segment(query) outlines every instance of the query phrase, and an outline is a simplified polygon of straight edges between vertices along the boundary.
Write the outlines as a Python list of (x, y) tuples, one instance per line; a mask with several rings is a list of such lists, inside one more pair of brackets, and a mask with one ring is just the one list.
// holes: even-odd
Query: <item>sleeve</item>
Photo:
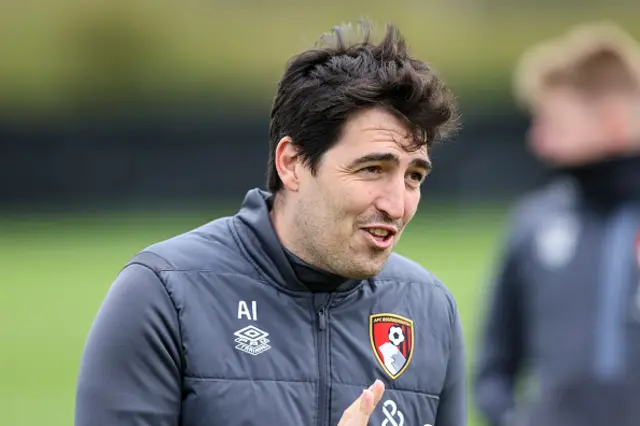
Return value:
[(448, 364), (444, 386), (440, 396), (440, 400), (436, 418), (435, 424), (439, 426), (467, 426), (466, 379), (466, 372), (465, 349), (463, 333), (460, 317), (456, 308), (453, 320), (451, 338), (450, 356)]
[(515, 404), (514, 387), (518, 375), (521, 371), (522, 363), (524, 356), (525, 328), (523, 310), (523, 281), (518, 265), (517, 242), (524, 233), (524, 227), (520, 224), (510, 227), (507, 244), (499, 264), (490, 295), (487, 317), (479, 341), (478, 359), (476, 361), (473, 393), (476, 406), (480, 412), (492, 426), (503, 426), (512, 423), (509, 419), (513, 417)]
[(144, 425), (165, 426), (178, 426), (181, 401), (181, 383), (182, 355), (177, 312), (159, 277), (150, 269), (139, 264), (132, 264), (123, 269), (112, 285), (91, 327), (82, 356), (76, 391), (75, 426), (140, 426)]

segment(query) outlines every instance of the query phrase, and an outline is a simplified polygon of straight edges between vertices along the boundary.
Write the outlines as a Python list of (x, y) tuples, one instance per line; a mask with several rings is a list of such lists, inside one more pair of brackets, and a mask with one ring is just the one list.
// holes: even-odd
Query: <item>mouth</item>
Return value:
[(393, 237), (398, 233), (397, 228), (390, 226), (377, 225), (361, 229), (368, 234), (369, 238), (377, 248), (385, 249), (389, 247), (393, 241)]

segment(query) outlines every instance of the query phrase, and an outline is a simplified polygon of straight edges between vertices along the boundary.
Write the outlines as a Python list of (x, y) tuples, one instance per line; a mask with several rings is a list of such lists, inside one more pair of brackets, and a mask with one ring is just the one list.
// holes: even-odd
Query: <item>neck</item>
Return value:
[(287, 211), (284, 198), (284, 195), (278, 192), (274, 194), (270, 213), (271, 220), (277, 236), (280, 242), (284, 248), (298, 256), (298, 251), (294, 246), (293, 239), (290, 234), (292, 229), (293, 220)]
[(638, 138), (634, 138), (628, 145), (628, 148), (624, 155), (632, 157), (635, 156), (640, 156), (640, 137), (636, 137)]
[(355, 281), (351, 281), (314, 266), (310, 261), (301, 255), (304, 251), (296, 247), (295, 243), (296, 239), (291, 234), (295, 232), (293, 215), (288, 213), (286, 209), (281, 195), (274, 195), (274, 201), (270, 212), (271, 220), (277, 235), (282, 245), (294, 271), (299, 281), (304, 284), (307, 288), (313, 292), (327, 292), (334, 291), (342, 286), (346, 289), (350, 288), (354, 285)]
[(297, 222), (295, 218), (297, 214), (292, 212), (290, 207), (285, 201), (283, 194), (278, 193), (274, 195), (274, 199), (270, 214), (274, 228), (280, 242), (285, 249), (296, 256), (296, 257), (314, 267), (317, 267), (300, 244), (301, 239), (297, 236), (296, 224)]
[(583, 194), (593, 201), (613, 206), (626, 202), (640, 199), (640, 156), (628, 155), (605, 159), (578, 167), (569, 168), (564, 171), (575, 177), (580, 184)]
[(635, 157), (640, 155), (640, 135), (639, 135), (632, 138), (624, 139), (617, 143), (612, 143), (608, 152), (607, 153), (607, 158), (600, 160), (601, 163), (610, 159), (617, 159), (631, 157)]

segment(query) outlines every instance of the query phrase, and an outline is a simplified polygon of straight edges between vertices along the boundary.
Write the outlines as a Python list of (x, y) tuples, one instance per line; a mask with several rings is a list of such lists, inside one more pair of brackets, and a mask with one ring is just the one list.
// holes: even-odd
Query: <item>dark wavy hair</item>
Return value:
[(385, 37), (377, 44), (372, 44), (373, 26), (369, 20), (362, 20), (355, 31), (351, 24), (335, 27), (331, 33), (323, 35), (315, 47), (292, 57), (279, 83), (271, 111), (269, 132), (270, 148), (267, 177), (267, 187), (273, 194), (283, 187), (275, 166), (275, 150), (280, 140), (286, 136), (290, 136), (312, 173), (316, 173), (323, 154), (338, 141), (347, 120), (357, 112), (367, 109), (380, 108), (394, 115), (404, 122), (412, 134), (415, 147), (430, 146), (435, 142), (451, 135), (459, 127), (459, 117), (454, 96), (427, 64), (412, 57), (403, 36), (395, 25), (387, 24)]

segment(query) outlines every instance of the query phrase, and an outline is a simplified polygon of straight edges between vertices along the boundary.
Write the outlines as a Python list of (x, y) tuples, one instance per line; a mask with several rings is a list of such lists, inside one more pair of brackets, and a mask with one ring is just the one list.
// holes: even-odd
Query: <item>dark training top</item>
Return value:
[[(491, 301), (482, 338), (473, 386), (476, 404), (492, 425), (526, 425), (565, 426), (640, 425), (640, 157), (629, 157), (562, 171), (548, 186), (527, 196), (515, 207), (507, 244), (499, 264), (491, 295)], [(533, 380), (536, 395), (520, 404), (514, 404), (515, 385), (523, 376)], [(515, 417), (528, 418), (528, 423), (512, 423)]]
[(381, 379), (388, 388), (372, 416), (370, 424), (390, 426), (413, 425), (466, 426), (464, 347), (460, 319), (453, 296), (438, 279), (414, 262), (393, 253), (380, 274), (368, 280), (346, 280), (313, 268), (282, 248), (270, 220), (271, 195), (256, 189), (249, 191), (238, 214), (216, 220), (197, 229), (153, 245), (142, 251), (121, 271), (107, 295), (91, 329), (85, 346), (78, 380), (75, 419), (75, 426), (187, 425), (192, 426), (264, 425), (295, 426), (336, 426), (345, 409), (376, 379)]

